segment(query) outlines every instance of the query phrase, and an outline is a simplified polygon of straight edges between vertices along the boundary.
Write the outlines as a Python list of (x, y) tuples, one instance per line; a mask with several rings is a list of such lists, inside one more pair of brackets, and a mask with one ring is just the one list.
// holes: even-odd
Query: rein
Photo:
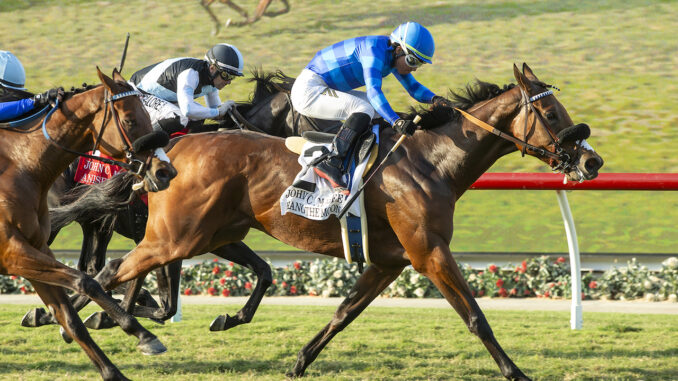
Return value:
[[(541, 115), (532, 104), (535, 101), (554, 94), (552, 90), (545, 91), (531, 97), (521, 88), (521, 94), (524, 101), (520, 106), (525, 106), (525, 119), (524, 132), (525, 140), (519, 139), (512, 135), (503, 132), (463, 110), (456, 107), (453, 108), (475, 125), (499, 137), (522, 147), (521, 152), (524, 156), (528, 149), (533, 151), (544, 157), (556, 160), (559, 163), (551, 168), (555, 171), (564, 172), (571, 168), (577, 168), (572, 161), (571, 156), (564, 151), (558, 142), (558, 138)], [(530, 111), (534, 113), (542, 126), (548, 133), (550, 139), (555, 148), (555, 153), (540, 147), (537, 147), (527, 142), (528, 114)], [(551, 87), (560, 90), (548, 84), (547, 87)]]
[[(132, 158), (134, 153), (131, 142), (127, 134), (120, 125), (118, 114), (113, 106), (115, 101), (128, 96), (141, 96), (140, 92), (136, 90), (120, 93), (108, 98), (108, 90), (106, 90), (104, 103), (110, 106), (115, 123), (123, 142), (127, 158), (131, 161), (139, 161), (139, 166), (136, 172), (133, 164), (112, 159), (91, 155), (73, 150), (64, 146), (52, 138), (49, 134), (46, 128), (46, 124), (48, 120), (54, 112), (59, 106), (59, 101), (57, 97), (55, 105), (47, 114), (43, 120), (42, 125), (42, 132), (46, 139), (64, 151), (83, 157), (103, 162), (108, 164), (117, 165), (129, 170), (138, 175), (144, 167), (144, 163)], [(104, 107), (104, 116), (101, 129), (97, 137), (93, 151), (97, 148), (103, 135), (106, 125), (106, 118), (108, 111), (108, 107)]]

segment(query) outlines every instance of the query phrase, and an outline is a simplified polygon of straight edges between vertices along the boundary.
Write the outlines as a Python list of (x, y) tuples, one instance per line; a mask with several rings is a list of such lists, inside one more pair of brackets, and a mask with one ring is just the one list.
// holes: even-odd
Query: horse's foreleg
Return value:
[(447, 245), (441, 243), (427, 255), (418, 256), (410, 254), (413, 266), (416, 270), (429, 278), (436, 286), (461, 317), (470, 331), (479, 337), (498, 365), (503, 375), (509, 380), (529, 380), (506, 354), (495, 338), (491, 328), (479, 306), (471, 294), (470, 290), (462, 274)]
[(292, 371), (288, 373), (288, 377), (302, 377), (306, 369), (315, 359), (332, 338), (349, 324), (402, 272), (402, 268), (380, 269), (371, 264), (360, 277), (350, 291), (348, 296), (341, 304), (335, 313), (333, 318), (326, 327), (322, 330), (308, 343), (304, 346), (298, 354), (298, 359)]
[(250, 269), (256, 273), (258, 280), (254, 289), (243, 308), (235, 316), (221, 315), (214, 319), (210, 326), (210, 331), (222, 331), (251, 321), (266, 291), (272, 282), (272, 276), (270, 266), (253, 251), (242, 242), (225, 245), (211, 252), (220, 257), (234, 262)]
[(31, 283), (42, 300), (50, 310), (68, 334), (75, 339), (98, 369), (101, 375), (104, 380), (128, 380), (124, 376), (107, 357), (92, 339), (70, 302), (63, 288), (53, 286), (36, 281), (31, 281)]

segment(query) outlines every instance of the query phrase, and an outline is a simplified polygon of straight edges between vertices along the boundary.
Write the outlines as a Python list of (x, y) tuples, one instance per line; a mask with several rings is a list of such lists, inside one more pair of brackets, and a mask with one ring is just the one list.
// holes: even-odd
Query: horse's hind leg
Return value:
[(121, 327), (127, 334), (136, 336), (139, 340), (138, 348), (145, 354), (159, 354), (165, 352), (166, 348), (162, 344), (157, 337), (147, 330), (133, 317), (127, 313), (108, 295), (104, 291), (101, 285), (89, 276), (77, 270), (71, 268), (55, 260), (53, 255), (46, 247), (47, 253), (39, 251), (25, 242), (14, 240), (11, 244), (22, 253), (14, 256), (14, 261), (7, 268), (7, 272), (31, 279), (39, 279), (41, 282), (70, 289), (94, 301), (106, 311)]
[(123, 374), (118, 370), (96, 344), (91, 337), (70, 302), (63, 288), (53, 286), (35, 281), (30, 281), (34, 288), (45, 304), (50, 310), (68, 334), (75, 339), (98, 369), (101, 375), (104, 380), (127, 380)]
[(242, 242), (225, 245), (211, 252), (222, 258), (235, 262), (252, 270), (256, 273), (258, 280), (256, 285), (252, 293), (243, 308), (233, 316), (225, 315), (221, 315), (214, 319), (210, 326), (210, 331), (223, 331), (244, 323), (249, 323), (252, 319), (266, 291), (272, 282), (272, 276), (270, 266), (253, 251)]
[(410, 254), (413, 266), (416, 270), (429, 278), (436, 286), (461, 317), (470, 331), (479, 337), (498, 365), (503, 375), (509, 380), (529, 380), (507, 355), (497, 341), (482, 311), (473, 297), (463, 276), (447, 245), (441, 243), (427, 255), (417, 256)]
[(308, 343), (299, 351), (297, 361), (292, 371), (287, 374), (288, 377), (302, 377), (306, 369), (315, 359), (332, 338), (349, 324), (402, 272), (403, 267), (386, 269), (378, 268), (371, 264), (364, 272), (350, 291), (348, 296), (341, 304), (335, 313), (333, 318), (326, 327), (322, 330)]

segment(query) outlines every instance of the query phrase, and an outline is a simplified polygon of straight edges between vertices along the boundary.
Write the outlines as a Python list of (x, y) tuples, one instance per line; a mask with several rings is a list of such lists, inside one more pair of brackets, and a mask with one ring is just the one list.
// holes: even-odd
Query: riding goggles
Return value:
[(424, 64), (425, 63), (421, 60), (420, 60), (416, 55), (409, 53), (405, 55), (405, 63), (411, 68), (417, 68)]
[(237, 76), (234, 74), (232, 74), (226, 71), (221, 71), (220, 70), (219, 75), (224, 81), (231, 81)]

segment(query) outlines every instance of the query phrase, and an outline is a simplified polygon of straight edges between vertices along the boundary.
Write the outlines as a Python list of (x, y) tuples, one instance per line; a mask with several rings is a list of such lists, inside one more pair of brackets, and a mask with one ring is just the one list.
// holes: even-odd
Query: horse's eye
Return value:
[(556, 121), (558, 118), (557, 114), (553, 112), (548, 112), (546, 115), (547, 120), (552, 121)]
[(136, 125), (136, 121), (129, 119), (127, 119), (122, 122), (129, 128), (131, 128), (135, 126)]

